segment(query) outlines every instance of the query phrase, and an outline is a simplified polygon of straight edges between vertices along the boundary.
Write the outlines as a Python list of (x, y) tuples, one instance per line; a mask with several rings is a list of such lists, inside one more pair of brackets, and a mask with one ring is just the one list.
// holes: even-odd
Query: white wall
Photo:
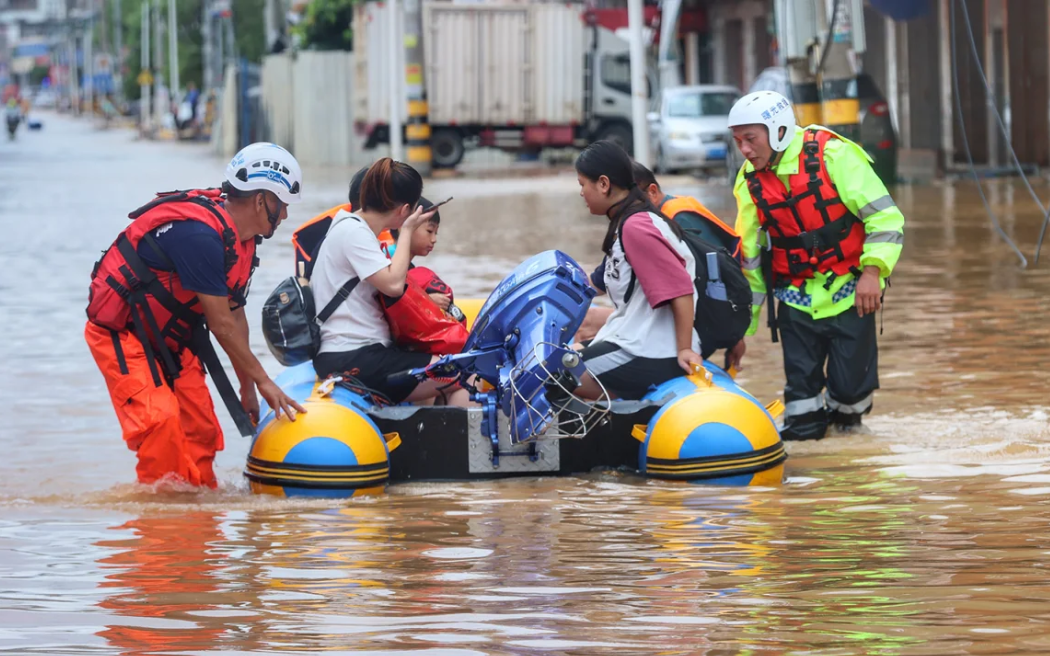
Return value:
[(294, 105), (295, 101), (294, 84), (294, 61), (291, 55), (267, 55), (263, 60), (261, 78), (263, 105), (266, 113), (265, 122), (269, 130), (267, 139), (295, 153), (294, 135)]
[(271, 55), (265, 58), (262, 71), (262, 87), (263, 105), (267, 115), (264, 120), (269, 129), (268, 139), (290, 149), (302, 165), (352, 165), (371, 161), (362, 151), (362, 139), (355, 134), (353, 122), (353, 77), (355, 73), (353, 53), (340, 51), (320, 52), (304, 51), (294, 54)]

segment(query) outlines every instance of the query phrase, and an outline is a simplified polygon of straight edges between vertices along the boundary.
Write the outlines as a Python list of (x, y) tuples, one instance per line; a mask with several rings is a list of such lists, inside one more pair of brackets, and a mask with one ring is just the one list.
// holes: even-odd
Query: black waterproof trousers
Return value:
[(786, 408), (782, 438), (786, 440), (822, 439), (830, 423), (843, 426), (859, 425), (861, 416), (871, 411), (874, 390), (878, 389), (878, 357), (875, 313), (859, 317), (854, 307), (834, 317), (817, 319), (780, 301), (778, 309), (778, 324), (783, 350), (786, 383), (784, 393)]

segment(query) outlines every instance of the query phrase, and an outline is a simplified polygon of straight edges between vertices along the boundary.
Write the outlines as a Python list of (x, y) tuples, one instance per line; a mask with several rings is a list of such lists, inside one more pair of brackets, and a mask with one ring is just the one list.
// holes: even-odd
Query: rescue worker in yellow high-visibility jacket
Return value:
[[(786, 377), (784, 439), (821, 439), (830, 423), (847, 430), (860, 424), (862, 416), (871, 411), (874, 391), (878, 388), (876, 314), (881, 307), (883, 289), (902, 251), (904, 217), (871, 166), (871, 160), (860, 146), (821, 126), (797, 127), (790, 101), (776, 92), (764, 91), (746, 95), (733, 106), (728, 119), (735, 140), (746, 161), (738, 174), (734, 191), (738, 205), (736, 230), (743, 242), (743, 263), (754, 297), (754, 314), (748, 335), (756, 333), (760, 311), (768, 298), (774, 341), (781, 336)], [(747, 345), (740, 343), (734, 356), (742, 357)], [(774, 315), (774, 297), (780, 303)]]

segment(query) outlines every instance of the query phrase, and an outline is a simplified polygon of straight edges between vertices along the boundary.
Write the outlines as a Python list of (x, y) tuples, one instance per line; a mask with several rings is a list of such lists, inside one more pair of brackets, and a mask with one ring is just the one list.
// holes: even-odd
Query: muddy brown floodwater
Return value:
[[(214, 185), (224, 164), (198, 145), (135, 142), (126, 131), (98, 131), (85, 122), (46, 115), (44, 130), (0, 145), (0, 396), (4, 401), (0, 432), (0, 652), (24, 654), (376, 653), (429, 654), (1018, 654), (1050, 653), (1050, 443), (1047, 439), (1050, 317), (1047, 296), (1049, 263), (1023, 271), (992, 231), (972, 183), (900, 187), (894, 193), (908, 220), (905, 253), (887, 299), (881, 343), (881, 383), (867, 434), (789, 445), (786, 482), (778, 488), (737, 489), (669, 484), (606, 472), (575, 478), (392, 486), (387, 495), (353, 502), (277, 500), (250, 496), (240, 474), (248, 446), (224, 417), (229, 443), (217, 462), (223, 486), (214, 493), (159, 494), (133, 484), (134, 458), (123, 444), (105, 389), (81, 337), (88, 276), (94, 259), (126, 223), (125, 215), (159, 190)], [(586, 215), (572, 174), (509, 180), (448, 180), (428, 183), (425, 194), (457, 197), (443, 212), (441, 239), (428, 264), (449, 280), (459, 296), (483, 296), (516, 262), (540, 250), (559, 247), (589, 266), (597, 263), (604, 222)], [(305, 199), (276, 239), (265, 244), (249, 308), (253, 321), (268, 290), (291, 271), (293, 225), (344, 199), (349, 170), (307, 171)], [(988, 181), (989, 196), (1009, 232), (1031, 253), (1041, 217), (1016, 180)], [(761, 333), (751, 340), (741, 383), (762, 400), (772, 400), (783, 386), (778, 349)], [(733, 216), (733, 198), (724, 184), (671, 177), (668, 190), (695, 194), (722, 216)], [(252, 344), (272, 375), (280, 370), (255, 330)]]

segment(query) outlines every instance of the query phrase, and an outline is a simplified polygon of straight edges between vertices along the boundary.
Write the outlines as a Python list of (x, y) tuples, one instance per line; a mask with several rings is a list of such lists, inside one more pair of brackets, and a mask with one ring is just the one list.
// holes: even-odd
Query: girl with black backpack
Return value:
[(695, 367), (701, 366), (700, 340), (694, 326), (696, 260), (693, 253), (683, 240), (680, 228), (660, 213), (634, 182), (631, 159), (623, 149), (608, 140), (589, 145), (576, 160), (576, 169), (583, 199), (592, 214), (607, 216), (609, 224), (602, 247), (605, 255), (604, 273), (601, 282), (616, 308), (591, 343), (581, 351), (587, 369), (577, 393), (586, 398), (598, 398), (601, 390), (595, 379), (613, 396), (626, 399), (640, 399), (654, 386), (676, 377), (694, 372)]

